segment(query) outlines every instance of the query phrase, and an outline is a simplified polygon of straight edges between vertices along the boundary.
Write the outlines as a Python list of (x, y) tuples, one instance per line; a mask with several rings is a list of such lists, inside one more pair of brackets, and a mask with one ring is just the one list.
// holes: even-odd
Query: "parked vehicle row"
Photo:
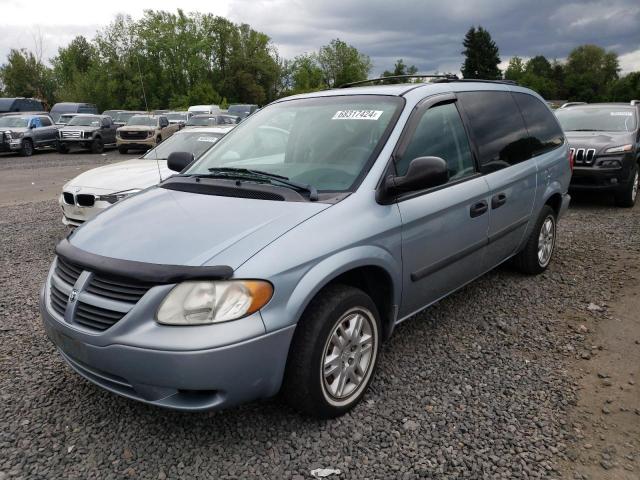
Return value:
[[(115, 203), (79, 227), (59, 244), (39, 301), (45, 330), (65, 360), (77, 373), (107, 390), (148, 404), (191, 411), (222, 408), (280, 392), (298, 410), (320, 417), (333, 417), (349, 411), (363, 398), (380, 360), (380, 348), (396, 325), (509, 259), (526, 274), (542, 273), (552, 262), (559, 220), (568, 207), (571, 160), (564, 132), (542, 98), (528, 89), (501, 82), (461, 81), (445, 78), (438, 83), (381, 85), (316, 92), (276, 101), (236, 127), (197, 158), (192, 152), (174, 151), (167, 156), (166, 167), (176, 173), (166, 179), (159, 169), (160, 184), (128, 196), (140, 188), (132, 170), (130, 185), (110, 185), (104, 194)], [(70, 219), (85, 187), (107, 172), (65, 185)], [(85, 199), (100, 202), (100, 184)], [(195, 132), (185, 128), (172, 139)]]

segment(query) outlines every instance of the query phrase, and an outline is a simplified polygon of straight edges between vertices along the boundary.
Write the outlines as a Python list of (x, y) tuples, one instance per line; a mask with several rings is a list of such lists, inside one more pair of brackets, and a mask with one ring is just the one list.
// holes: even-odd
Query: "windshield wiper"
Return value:
[(566, 130), (569, 131), (585, 132), (589, 132), (598, 131), (600, 130), (592, 129), (575, 129), (571, 130)]
[(194, 174), (194, 176), (203, 176), (215, 178), (231, 178), (257, 180), (265, 181), (271, 183), (276, 182), (290, 188), (300, 191), (305, 191), (309, 193), (309, 201), (318, 201), (318, 194), (317, 190), (313, 185), (296, 182), (291, 180), (285, 176), (263, 171), (243, 168), (225, 167), (214, 167), (208, 169), (210, 173), (206, 175), (198, 174)]

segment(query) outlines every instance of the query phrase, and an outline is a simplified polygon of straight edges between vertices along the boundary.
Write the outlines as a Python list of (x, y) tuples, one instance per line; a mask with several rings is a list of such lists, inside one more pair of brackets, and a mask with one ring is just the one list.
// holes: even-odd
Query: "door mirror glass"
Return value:
[(449, 173), (446, 161), (439, 157), (431, 156), (414, 158), (409, 164), (407, 172), (404, 176), (392, 176), (387, 178), (386, 185), (387, 191), (391, 194), (398, 194), (413, 191), (422, 190), (446, 184), (449, 180)]
[(168, 157), (167, 161), (167, 165), (170, 170), (178, 172), (182, 171), (189, 165), (193, 162), (194, 158), (193, 154), (189, 152), (172, 152)]

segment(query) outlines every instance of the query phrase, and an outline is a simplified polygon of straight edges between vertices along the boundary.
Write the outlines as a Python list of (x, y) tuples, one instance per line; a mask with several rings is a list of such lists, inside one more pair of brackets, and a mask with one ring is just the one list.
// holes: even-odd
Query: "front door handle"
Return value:
[(470, 215), (472, 218), (480, 216), (487, 212), (488, 208), (488, 204), (486, 201), (482, 201), (472, 205), (470, 208)]
[(507, 200), (507, 196), (503, 192), (492, 197), (491, 203), (492, 209), (496, 209), (505, 204)]

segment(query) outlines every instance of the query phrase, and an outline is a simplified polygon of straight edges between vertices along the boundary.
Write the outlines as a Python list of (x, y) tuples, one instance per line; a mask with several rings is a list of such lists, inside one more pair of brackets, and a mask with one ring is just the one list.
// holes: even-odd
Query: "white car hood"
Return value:
[(143, 189), (157, 184), (175, 173), (168, 169), (166, 160), (134, 159), (100, 167), (90, 170), (79, 175), (67, 183), (64, 187), (82, 187), (82, 189), (95, 189), (116, 192), (134, 189)]

